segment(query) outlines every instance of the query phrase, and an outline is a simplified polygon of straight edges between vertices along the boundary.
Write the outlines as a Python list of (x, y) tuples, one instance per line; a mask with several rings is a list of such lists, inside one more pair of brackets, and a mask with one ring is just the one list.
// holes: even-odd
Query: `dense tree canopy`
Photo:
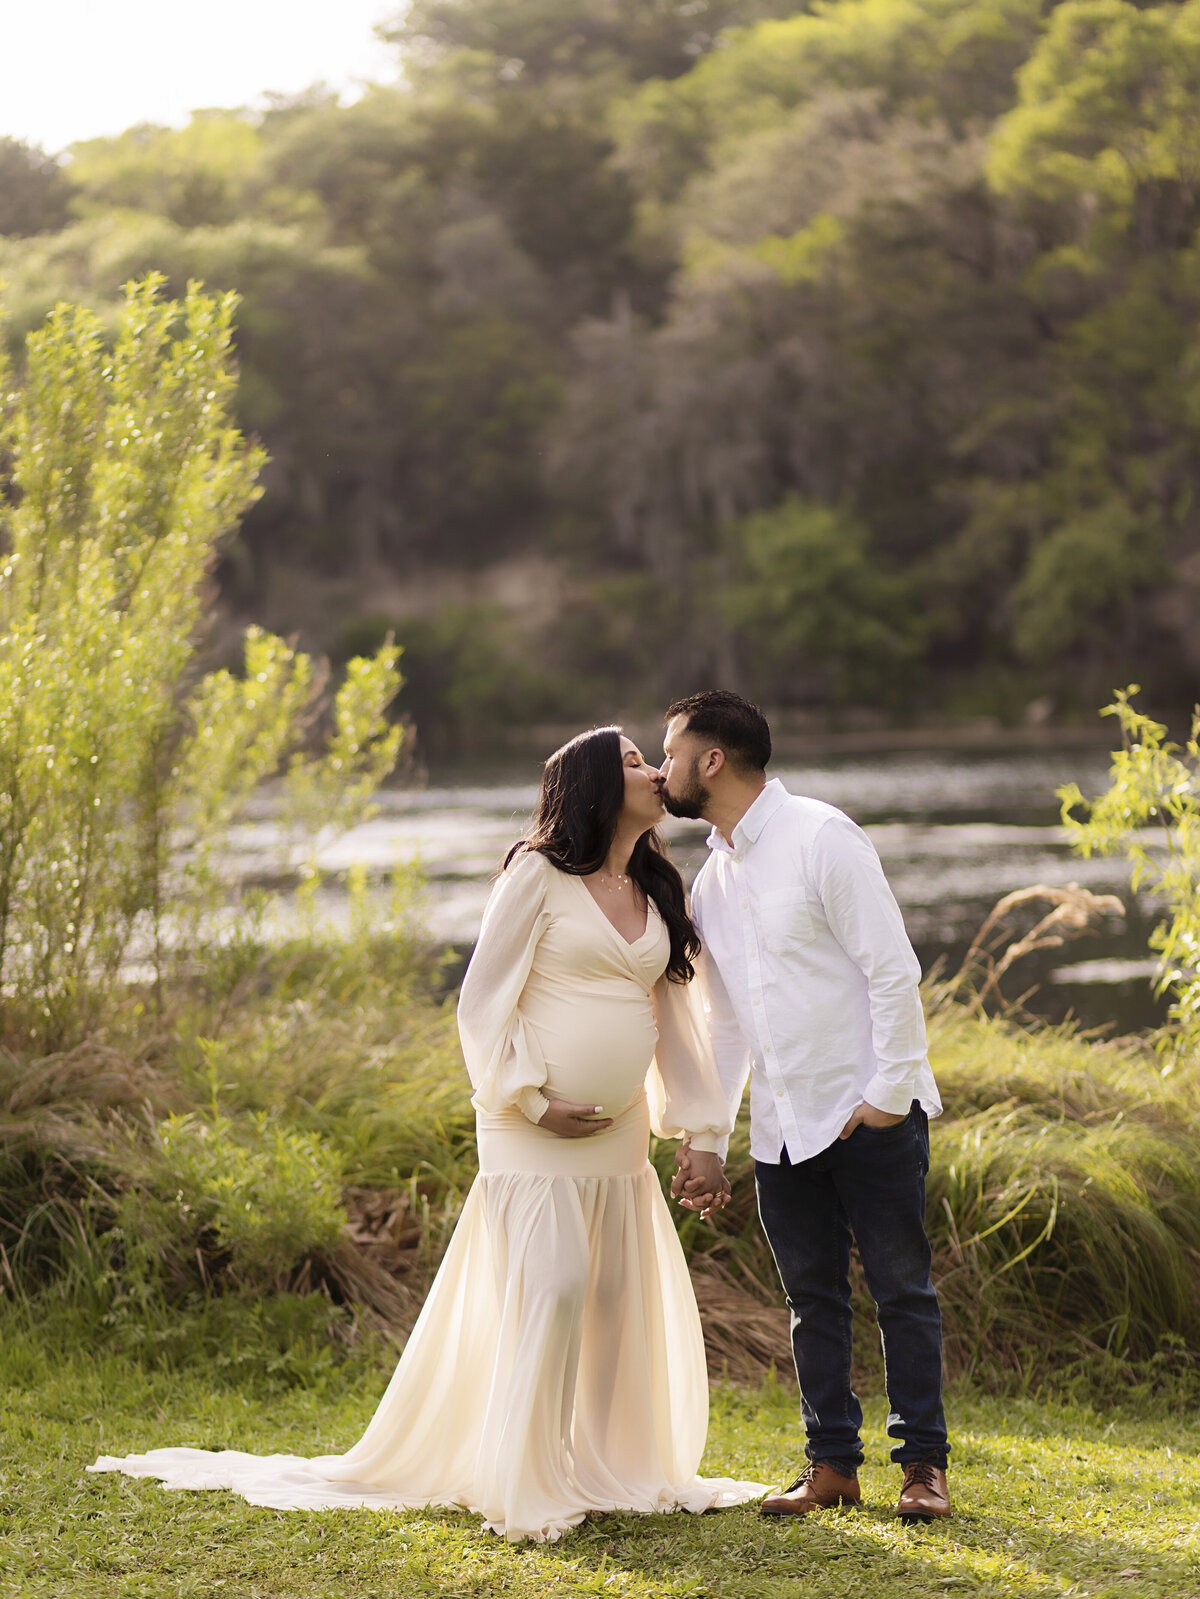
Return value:
[(719, 677), (777, 702), (1015, 714), (1046, 693), (1069, 711), (1134, 675), (1164, 700), (1194, 698), (1200, 645), (1200, 0), (1142, 5), (1107, 0), (823, 0), (810, 8), (752, 0), (417, 0), (390, 30), (407, 77), (346, 107), (319, 91), (263, 112), (204, 111), (182, 130), (143, 127), (75, 147), (63, 168), (14, 141), (0, 141), (0, 256), (13, 341), (64, 296), (112, 313), (123, 280), (152, 269), (242, 294), (240, 421), (267, 445), (266, 491), (219, 575), (229, 608), (328, 645), (393, 625), (409, 640), (422, 717), (475, 730), (523, 711), (576, 713), (598, 695), (628, 705)]
[(69, 216), (68, 204), (70, 187), (65, 174), (55, 161), (42, 151), (16, 139), (0, 137), (0, 235), (28, 236), (63, 227)]

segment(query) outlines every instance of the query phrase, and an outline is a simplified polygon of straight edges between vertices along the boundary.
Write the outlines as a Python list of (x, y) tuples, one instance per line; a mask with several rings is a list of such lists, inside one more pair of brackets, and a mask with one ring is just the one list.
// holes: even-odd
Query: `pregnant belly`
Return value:
[(577, 1103), (603, 1105), (606, 1114), (616, 1114), (628, 1107), (641, 1091), (657, 1045), (657, 1032), (648, 1000), (644, 1005), (610, 1005), (594, 1007), (579, 1003), (543, 1008), (527, 1018), (541, 1046), (548, 1072), (545, 1091), (550, 1095)]

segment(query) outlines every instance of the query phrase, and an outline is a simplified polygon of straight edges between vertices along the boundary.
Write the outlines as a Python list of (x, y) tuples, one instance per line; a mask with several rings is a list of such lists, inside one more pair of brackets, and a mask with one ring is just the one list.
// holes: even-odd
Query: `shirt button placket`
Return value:
[(751, 996), (754, 1019), (754, 1035), (766, 1077), (776, 1103), (786, 1100), (786, 1091), (780, 1080), (777, 1059), (771, 1043), (764, 999), (756, 928), (750, 915), (749, 896), (739, 884), (738, 898), (742, 913), (747, 984)]
[(748, 984), (752, 997), (752, 1006), (755, 1016), (755, 1034), (760, 1050), (765, 1072), (777, 1100), (786, 1098), (786, 1092), (780, 1077), (778, 1058), (773, 1048), (762, 981), (762, 975), (756, 935), (748, 933), (746, 948), (748, 967)]

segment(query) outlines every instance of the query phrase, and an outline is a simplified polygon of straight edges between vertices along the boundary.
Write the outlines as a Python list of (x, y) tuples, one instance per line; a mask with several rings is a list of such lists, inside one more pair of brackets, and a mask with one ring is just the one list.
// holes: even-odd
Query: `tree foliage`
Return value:
[(118, 136), (80, 142), (72, 151), (71, 173), (79, 188), (78, 208), (84, 215), (126, 209), (163, 216), (185, 228), (220, 225), (246, 213), (250, 199), (257, 199), (255, 180), (261, 140), (256, 128), (235, 112), (198, 112), (184, 129), (173, 129), (149, 124), (136, 126)]
[(1200, 9), (1193, 3), (1138, 9), (1120, 0), (1069, 0), (1055, 9), (1042, 41), (1020, 71), (1018, 105), (1005, 116), (993, 140), (989, 172), (999, 192), (1026, 195), (1062, 207), (1084, 230), (1093, 217), (1102, 228), (1132, 231), (1141, 249), (1175, 245), (1190, 234), (1200, 182)]
[(921, 641), (907, 582), (881, 566), (864, 525), (833, 507), (792, 497), (771, 510), (753, 513), (727, 529), (734, 578), (725, 592), (725, 611), (735, 627), (744, 631), (748, 672), (778, 694), (777, 682), (806, 673), (815, 680), (807, 692), (837, 703), (893, 704), (903, 697), (905, 670), (919, 654)]
[(62, 167), (42, 150), (14, 138), (0, 138), (0, 235), (23, 237), (57, 230), (65, 224), (69, 215), (70, 183)]
[(714, 46), (723, 29), (789, 8), (766, 0), (472, 0), (416, 0), (387, 32), (389, 37), (425, 63), (467, 58), (488, 69), (500, 83), (544, 82), (555, 78), (628, 81), (676, 77)]
[[(825, 0), (807, 9), (764, 1), (420, 0), (389, 28), (408, 80), (344, 106), (320, 91), (250, 114), (206, 111), (183, 130), (139, 128), (76, 148), (69, 168), (72, 218), (46, 208), (32, 237), (0, 239), (15, 333), (37, 326), (60, 297), (88, 304), (112, 327), (122, 281), (158, 269), (178, 294), (192, 276), (240, 295), (238, 421), (269, 447), (264, 490), (218, 572), (229, 607), (328, 644), (383, 605), (404, 633), (424, 572), (438, 568), (451, 638), (481, 564), (557, 561), (594, 628), (547, 625), (536, 594), (516, 610), (523, 650), (572, 705), (595, 670), (618, 702), (722, 676), (772, 699), (903, 701), (1020, 712), (1004, 683), (1082, 711), (1135, 671), (1163, 701), (1188, 700), (1199, 661), (1200, 347), (1200, 0), (1142, 5), (1106, 0)], [(820, 519), (855, 529), (865, 619), (895, 582), (902, 674), (830, 637), (760, 648), (774, 602), (758, 561), (800, 572)], [(629, 591), (667, 633), (648, 670), (633, 647), (622, 672), (601, 597)], [(450, 687), (422, 713), (462, 721)], [(486, 695), (467, 720), (486, 724)]]

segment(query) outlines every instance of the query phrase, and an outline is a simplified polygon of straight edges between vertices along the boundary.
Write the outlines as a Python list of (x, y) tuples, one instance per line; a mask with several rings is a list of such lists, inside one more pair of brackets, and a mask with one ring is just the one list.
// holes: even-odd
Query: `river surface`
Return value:
[[(1065, 749), (1000, 755), (888, 753), (832, 757), (804, 765), (782, 763), (772, 770), (790, 790), (838, 805), (863, 826), (878, 849), (924, 969), (939, 961), (953, 972), (986, 914), (1001, 895), (1036, 883), (1055, 888), (1075, 882), (1095, 893), (1116, 893), (1127, 907), (1124, 918), (1107, 918), (1097, 932), (1024, 959), (1006, 976), (1003, 993), (1011, 1000), (1034, 988), (1025, 1003), (1032, 1012), (1054, 1021), (1073, 1014), (1085, 1025), (1130, 1031), (1161, 1021), (1166, 1007), (1152, 995), (1147, 935), (1156, 918), (1153, 904), (1130, 893), (1127, 868), (1119, 859), (1082, 860), (1071, 853), (1058, 822), (1057, 786), (1075, 780), (1090, 795), (1106, 787), (1108, 755), (1096, 750)], [(333, 876), (323, 902), (335, 923), (345, 911), (336, 876), (357, 863), (379, 878), (398, 861), (418, 860), (427, 879), (424, 914), (431, 935), (467, 953), (476, 937), (491, 878), (508, 846), (522, 834), (536, 801), (537, 763), (489, 774), (436, 775), (422, 788), (386, 792), (377, 818), (327, 846), (320, 861)], [(689, 882), (705, 855), (705, 826), (668, 819), (664, 826), (674, 858)], [(238, 831), (235, 841), (236, 867), (253, 871), (275, 842), (271, 818), (267, 815)]]

